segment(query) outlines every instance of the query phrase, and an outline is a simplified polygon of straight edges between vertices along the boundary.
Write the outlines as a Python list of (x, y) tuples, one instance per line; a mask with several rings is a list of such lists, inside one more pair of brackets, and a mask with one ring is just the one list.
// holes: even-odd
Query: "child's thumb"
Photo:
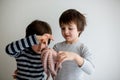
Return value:
[(57, 53), (63, 53), (65, 51), (60, 51)]

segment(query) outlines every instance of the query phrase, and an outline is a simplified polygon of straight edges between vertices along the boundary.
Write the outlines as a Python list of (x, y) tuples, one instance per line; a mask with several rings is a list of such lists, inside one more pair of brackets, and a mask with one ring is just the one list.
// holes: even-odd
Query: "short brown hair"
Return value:
[[(82, 31), (81, 32), (84, 30), (86, 23), (86, 19), (84, 15), (78, 11), (74, 9), (69, 9), (65, 11), (61, 14), (61, 15), (59, 19), (59, 23), (61, 27), (63, 23), (64, 24), (71, 24), (69, 23), (74, 22), (77, 26), (78, 31)], [(80, 34), (79, 35), (80, 37)]]
[[(46, 33), (51, 34), (52, 34), (52, 31), (50, 25), (46, 22), (38, 20), (34, 20), (32, 23), (27, 26), (26, 31), (26, 37), (28, 37), (28, 36), (36, 34), (37, 35), (42, 35)], [(47, 43), (50, 43), (50, 39), (49, 42)]]

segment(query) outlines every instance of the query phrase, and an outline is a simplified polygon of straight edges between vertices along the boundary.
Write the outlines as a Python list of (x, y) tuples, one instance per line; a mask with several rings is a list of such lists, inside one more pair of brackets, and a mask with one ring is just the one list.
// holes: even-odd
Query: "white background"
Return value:
[(81, 41), (87, 45), (94, 56), (95, 71), (90, 77), (91, 80), (120, 80), (120, 61), (119, 63), (120, 55), (120, 35), (119, 37), (120, 31), (120, 0), (0, 0), (0, 80), (12, 80), (12, 76), (11, 76), (13, 72), (16, 68), (16, 64), (15, 59), (6, 54), (5, 50), (5, 46), (9, 43), (16, 40), (23, 38), (25, 35), (25, 29), (33, 20), (38, 19), (48, 22), (51, 26), (52, 27), (53, 35), (55, 40), (50, 44), (50, 47), (54, 47), (52, 46), (57, 42), (63, 41), (64, 40), (61, 35), (58, 21), (61, 14), (64, 10), (71, 8), (77, 9), (85, 15), (87, 19), (87, 25), (85, 30), (82, 34), (80, 38), (81, 38)]

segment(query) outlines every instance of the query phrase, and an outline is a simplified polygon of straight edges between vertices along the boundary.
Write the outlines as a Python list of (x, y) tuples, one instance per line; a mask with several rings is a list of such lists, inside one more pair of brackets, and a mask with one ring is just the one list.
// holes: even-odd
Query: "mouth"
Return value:
[(65, 37), (70, 37), (70, 35), (65, 35)]
[(41, 52), (45, 50), (45, 48), (44, 48), (40, 50), (42, 51)]
[(66, 36), (64, 37), (66, 38), (70, 38), (70, 36), (68, 35)]
[(43, 49), (37, 49), (37, 53), (41, 53)]
[(46, 48), (41, 49), (41, 53), (42, 52), (47, 49), (48, 49), (48, 47), (44, 47)]

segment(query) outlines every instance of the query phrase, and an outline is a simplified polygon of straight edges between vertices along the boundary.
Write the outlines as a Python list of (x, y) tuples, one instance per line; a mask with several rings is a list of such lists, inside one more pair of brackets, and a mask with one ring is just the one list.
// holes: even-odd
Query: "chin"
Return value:
[(67, 42), (71, 42), (71, 40), (66, 39)]

